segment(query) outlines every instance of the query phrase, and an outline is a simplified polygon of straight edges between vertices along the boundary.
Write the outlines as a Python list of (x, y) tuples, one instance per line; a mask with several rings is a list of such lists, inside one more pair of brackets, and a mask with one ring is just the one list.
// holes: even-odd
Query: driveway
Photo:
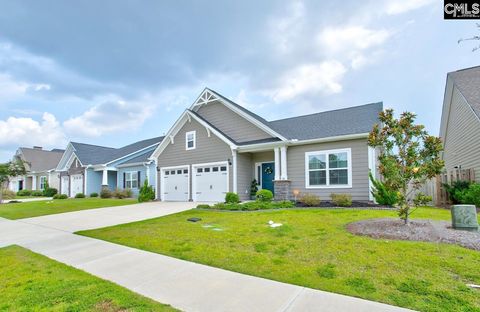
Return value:
[(20, 221), (25, 223), (43, 226), (48, 228), (55, 229), (72, 233), (77, 231), (93, 229), (121, 224), (159, 217), (184, 211), (196, 207), (197, 203), (193, 202), (151, 202), (145, 203), (106, 208), (92, 209), (78, 211), (37, 217), (21, 219)]

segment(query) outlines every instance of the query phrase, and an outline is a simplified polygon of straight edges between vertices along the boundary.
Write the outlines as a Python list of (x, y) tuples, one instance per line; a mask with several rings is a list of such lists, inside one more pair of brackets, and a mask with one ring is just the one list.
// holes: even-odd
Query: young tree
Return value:
[(418, 192), (419, 188), (429, 179), (434, 177), (441, 172), (444, 166), (444, 162), (440, 158), (440, 153), (443, 149), (441, 139), (437, 137), (429, 135), (423, 125), (414, 124), (416, 114), (409, 112), (405, 112), (401, 114), (399, 119), (394, 119), (394, 113), (392, 109), (387, 109), (379, 114), (379, 119), (382, 125), (376, 124), (369, 135), (368, 141), (368, 145), (372, 147), (379, 148), (380, 152), (378, 159), (380, 164), (378, 168), (385, 181), (385, 185), (390, 189), (398, 192), (398, 203), (399, 215), (407, 224), (410, 215), (415, 210), (411, 208), (418, 201), (414, 202), (411, 195)]
[(12, 161), (5, 163), (1, 163), (0, 166), (0, 204), (2, 203), (3, 199), (3, 190), (7, 187), (11, 177), (22, 175), (26, 174), (26, 170), (24, 162), (20, 160), (14, 160), (16, 161)]

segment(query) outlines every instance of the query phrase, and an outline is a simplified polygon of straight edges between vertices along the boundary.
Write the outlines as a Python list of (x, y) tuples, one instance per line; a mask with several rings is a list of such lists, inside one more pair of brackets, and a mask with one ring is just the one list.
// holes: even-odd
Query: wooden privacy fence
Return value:
[[(448, 172), (443, 173), (439, 175), (426, 184), (427, 187), (431, 193), (429, 194), (425, 192), (428, 195), (432, 196), (434, 203), (438, 206), (442, 206), (444, 207), (450, 204), (450, 202), (444, 184), (450, 184), (456, 181), (464, 181), (475, 182), (475, 169), (455, 169)], [(433, 190), (431, 185), (434, 185)]]

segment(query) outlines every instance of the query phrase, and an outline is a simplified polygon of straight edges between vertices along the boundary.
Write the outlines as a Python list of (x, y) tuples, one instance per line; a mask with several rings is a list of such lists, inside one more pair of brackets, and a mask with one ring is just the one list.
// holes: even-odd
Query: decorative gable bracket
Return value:
[(207, 89), (205, 89), (195, 102), (194, 105), (194, 106), (207, 104), (207, 103), (219, 100), (217, 96)]

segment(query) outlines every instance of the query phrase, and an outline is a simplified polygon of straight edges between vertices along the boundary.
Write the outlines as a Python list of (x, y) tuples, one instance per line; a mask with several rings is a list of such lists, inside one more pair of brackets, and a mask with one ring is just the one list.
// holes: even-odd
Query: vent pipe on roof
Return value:
[(34, 149), (42, 150), (43, 148), (44, 147), (38, 146), (33, 146)]

